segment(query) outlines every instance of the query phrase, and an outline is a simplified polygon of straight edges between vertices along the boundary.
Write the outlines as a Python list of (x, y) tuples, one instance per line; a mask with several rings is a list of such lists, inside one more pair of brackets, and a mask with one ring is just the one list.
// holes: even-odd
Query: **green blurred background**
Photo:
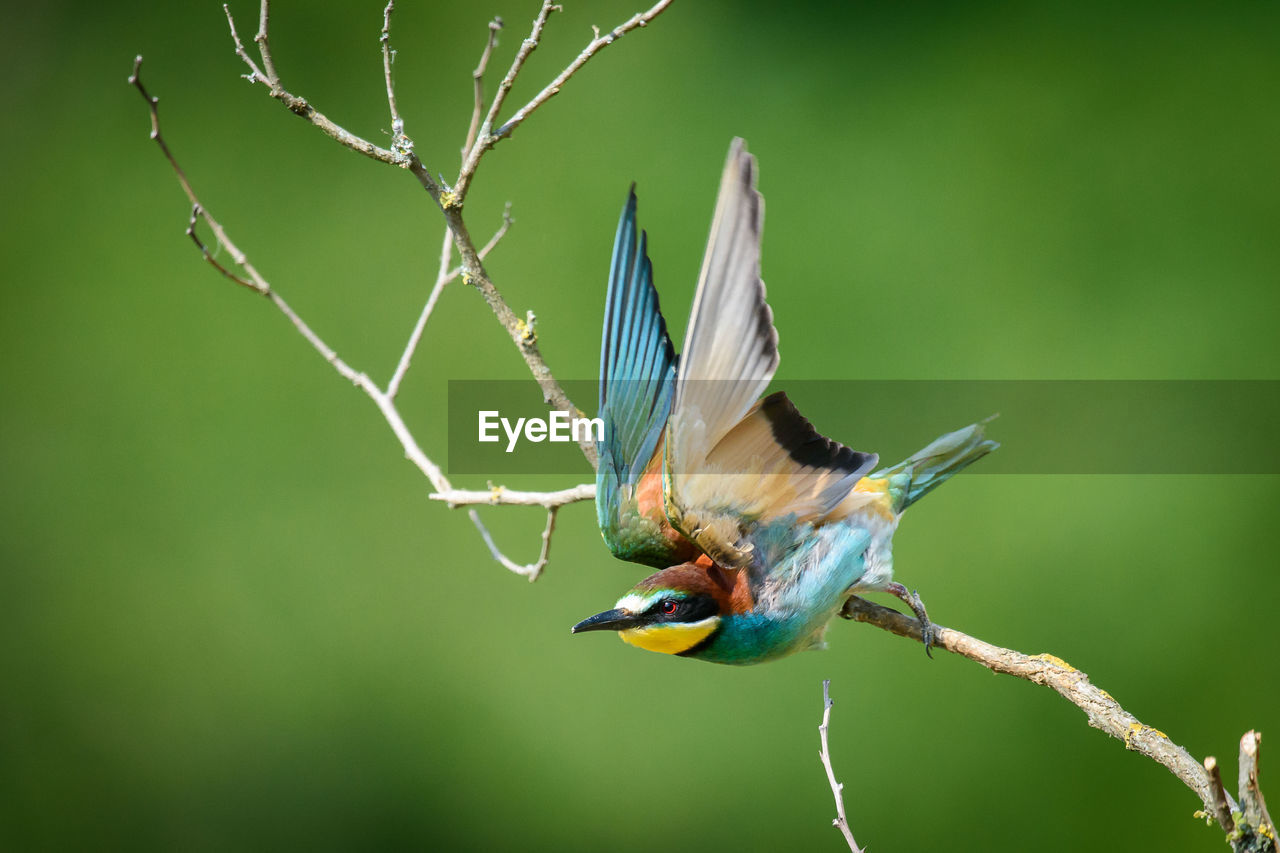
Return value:
[[(8, 849), (842, 849), (816, 748), (823, 678), (834, 680), (833, 755), (857, 838), (879, 850), (1221, 850), (1222, 833), (1192, 818), (1197, 799), (1166, 771), (1086, 726), (1082, 713), (1049, 692), (856, 624), (833, 625), (830, 650), (742, 670), (641, 653), (606, 636), (569, 637), (570, 624), (607, 606), (643, 572), (609, 558), (585, 503), (564, 510), (547, 574), (532, 586), (494, 564), (463, 514), (437, 506), (373, 406), (334, 373), (266, 302), (216, 276), (183, 237), (188, 205), (148, 135), (147, 110), (125, 79), (139, 51), (170, 142), (209, 207), (275, 286), (349, 362), (384, 382), (426, 295), (439, 246), (439, 215), (410, 177), (342, 150), (243, 81), (218, 3), (30, 4), (6, 9), (0, 32), (3, 185), (3, 573), (0, 580), (0, 845)], [(510, 199), (517, 223), (489, 267), (514, 310), (535, 309), (546, 360), (566, 380), (594, 376), (608, 254), (618, 208), (634, 179), (672, 332), (681, 335), (728, 138), (742, 134), (760, 159), (768, 216), (763, 262), (789, 379), (1277, 379), (1280, 248), (1280, 8), (1273, 4), (813, 4), (678, 2), (650, 27), (612, 46), (482, 165), (467, 214), (483, 240)], [(1196, 755), (1218, 754), (1233, 777), (1237, 739), (1249, 727), (1278, 732), (1276, 476), (962, 476), (912, 511), (897, 540), (898, 577), (921, 590), (937, 620), (1018, 650), (1059, 654)], [(399, 103), (425, 163), (451, 176), (469, 112), (472, 71), (492, 14), (508, 21), (492, 68), (505, 69), (537, 3), (404, 3), (395, 22)], [(380, 4), (278, 4), (272, 38), (283, 81), (351, 130), (381, 142), (388, 127), (377, 46)], [(427, 450), (443, 460), (446, 380), (525, 377), (522, 361), (477, 294), (460, 285), (447, 291), (401, 396), (405, 413)], [(632, 2), (565, 1), (511, 99), (520, 104), (583, 48), (593, 23), (609, 28), (639, 8)], [(486, 510), (499, 541), (521, 562), (535, 556), (540, 511)], [(509, 480), (511, 486), (558, 488), (589, 477), (581, 474)], [(954, 426), (922, 413), (910, 447)], [(818, 427), (858, 444), (829, 403)], [(254, 31), (255, 7), (236, 3), (242, 34)], [(867, 417), (865, 401), (847, 400), (848, 419)]]

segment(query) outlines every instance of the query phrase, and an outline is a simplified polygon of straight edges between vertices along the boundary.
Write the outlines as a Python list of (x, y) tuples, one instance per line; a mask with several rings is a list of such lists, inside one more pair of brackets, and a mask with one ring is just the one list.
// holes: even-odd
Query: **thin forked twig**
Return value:
[(186, 232), (187, 236), (191, 239), (202, 254), (206, 261), (227, 278), (236, 283), (257, 292), (261, 292), (255, 283), (233, 273), (218, 261), (199, 237), (197, 233), (197, 225), (203, 215), (203, 208), (198, 203), (193, 205)]
[[(479, 258), (483, 260), (495, 249), (515, 221), (510, 215), (511, 203), (507, 202), (504, 209), (502, 224), (486, 244), (477, 253)], [(447, 275), (448, 280), (452, 281), (462, 274), (463, 270), (460, 265), (450, 270)]]
[[(376, 160), (409, 169), (440, 207), (460, 256), (460, 276), (479, 291), (519, 351), (549, 405), (571, 413), (581, 411), (572, 402), (543, 359), (531, 326), (510, 308), (484, 269), (482, 254), (476, 250), (461, 213), (462, 194), (456, 191), (444, 191), (415, 153), (411, 139), (402, 134), (393, 141), (393, 150), (384, 149), (342, 128), (312, 106), (306, 99), (293, 95), (281, 85), (273, 63), (269, 63), (269, 43), (264, 34), (269, 24), (269, 0), (261, 0), (259, 52), (264, 54), (263, 65), (269, 68), (269, 73), (262, 71), (249, 55), (238, 34), (229, 8), (224, 6), (236, 52), (250, 69), (249, 80), (266, 84), (272, 97), (344, 146)], [(579, 445), (588, 462), (594, 467), (597, 463), (594, 443), (584, 439)], [(389, 14), (384, 12), (384, 28), (389, 28)], [(389, 52), (384, 60), (384, 75), (389, 56)], [(383, 48), (389, 51), (389, 36)]]
[[(540, 43), (542, 32), (549, 17), (552, 12), (561, 10), (560, 6), (548, 0), (543, 0), (528, 37), (523, 39), (508, 71), (499, 84), (490, 107), (481, 124), (479, 134), (481, 139), (488, 140), (492, 126), (525, 62)], [(465, 182), (460, 178), (457, 189), (458, 195), (465, 195)], [(471, 163), (475, 139), (469, 147), (467, 164)], [(468, 171), (464, 163), (464, 174)], [(474, 166), (469, 172), (474, 172)]]
[[(420, 447), (395, 406), (393, 394), (381, 389), (367, 375), (352, 368), (307, 324), (270, 285), (202, 204), (176, 158), (168, 147), (161, 132), (158, 109), (158, 99), (147, 92), (140, 75), (142, 60), (140, 55), (135, 60), (129, 83), (135, 87), (148, 106), (151, 119), (150, 137), (160, 148), (193, 207), (186, 232), (206, 260), (224, 276), (267, 297), (324, 359), (343, 377), (362, 390), (377, 406), (404, 449), (406, 457), (424, 474), (438, 493), (452, 493), (453, 487), (441, 469)], [(549, 552), (549, 537), (554, 528), (553, 519), (549, 519), (538, 562), (523, 566), (511, 561), (498, 548), (477, 515), (472, 518), (494, 558), (508, 569), (535, 580), (545, 565)], [(244, 275), (239, 275), (218, 262), (196, 233), (196, 224), (203, 219), (220, 247), (227, 252)], [(525, 498), (536, 493), (516, 492), (521, 499), (512, 503), (544, 505), (552, 512), (569, 502), (561, 493), (551, 493), (542, 502)], [(442, 270), (448, 267), (449, 257), (446, 251), (441, 260)], [(423, 314), (430, 315), (431, 300)], [(591, 495), (582, 494), (580, 500), (590, 499)], [(508, 503), (500, 498), (491, 503)]]
[(644, 12), (638, 13), (603, 36), (597, 34), (570, 64), (552, 81), (495, 131), (494, 126), (510, 91), (527, 58), (538, 45), (547, 20), (553, 11), (557, 11), (561, 8), (550, 0), (544, 0), (528, 36), (522, 42), (509, 70), (500, 83), (476, 138), (468, 148), (463, 165), (453, 189), (453, 195), (460, 206), (464, 200), (482, 155), (499, 141), (506, 138), (535, 111), (559, 92), (563, 85), (595, 55), (634, 29), (646, 26), (670, 5), (671, 0), (661, 0)]
[[(485, 503), (537, 504), (548, 508), (549, 517), (540, 561), (522, 567), (502, 555), (476, 514), (472, 519), (497, 560), (513, 570), (535, 578), (545, 564), (556, 508), (572, 501), (591, 499), (595, 489), (588, 484), (552, 493), (507, 492), (501, 489), (482, 493), (454, 490), (442, 471), (418, 445), (395, 406), (395, 399), (444, 287), (458, 275), (479, 290), (520, 351), (550, 406), (579, 414), (539, 354), (531, 310), (523, 319), (511, 310), (490, 279), (482, 263), (512, 225), (508, 206), (501, 226), (484, 247), (477, 251), (461, 215), (462, 202), (483, 152), (508, 135), (533, 111), (548, 99), (598, 51), (631, 30), (645, 25), (671, 3), (664, 0), (603, 36), (594, 28), (594, 38), (572, 63), (495, 134), (492, 128), (527, 58), (538, 45), (547, 19), (560, 8), (549, 0), (544, 0), (530, 34), (520, 47), (484, 118), (483, 77), (494, 49), (502, 20), (491, 21), (484, 51), (473, 74), (475, 102), (457, 188), (446, 193), (417, 156), (404, 130), (395, 95), (390, 31), (394, 0), (384, 6), (380, 42), (388, 107), (392, 122), (392, 146), (386, 149), (348, 131), (283, 86), (270, 48), (270, 0), (260, 0), (258, 30), (254, 37), (259, 59), (252, 57), (240, 37), (228, 5), (223, 6), (236, 53), (249, 69), (248, 81), (265, 85), (271, 96), (343, 146), (369, 157), (411, 171), (444, 212), (447, 225), (437, 277), (385, 390), (341, 359), (270, 286), (201, 203), (159, 132), (157, 101), (146, 92), (139, 77), (140, 56), (129, 79), (150, 105), (153, 137), (170, 163), (193, 208), (186, 232), (205, 259), (226, 277), (269, 298), (322, 357), (373, 400), (403, 446), (407, 457), (427, 476), (437, 495), (453, 504), (476, 503), (475, 496), (483, 495)], [(220, 263), (195, 232), (201, 219), (243, 275)], [(595, 443), (585, 439), (579, 444), (590, 464), (596, 465)], [(454, 245), (461, 256), (458, 268), (449, 269)]]
[[(439, 271), (434, 285), (409, 337), (387, 389), (388, 395), (394, 399), (397, 395), (404, 377), (410, 366), (412, 358), (423, 335), (427, 324), (445, 287), (456, 279), (463, 272), (461, 267), (448, 268), (452, 256), (453, 240), (452, 232), (445, 228)], [(492, 238), (479, 252), (479, 256), (482, 260), (491, 252), (506, 233), (513, 221), (510, 216), (510, 203), (508, 202), (504, 211), (503, 222)]]
[(270, 85), (274, 88), (280, 86), (279, 77), (272, 58), (269, 43), (269, 22), (270, 14), (269, 3), (264, 2), (260, 4), (259, 29), (254, 39), (259, 51)]
[(525, 576), (532, 582), (538, 579), (549, 558), (551, 538), (554, 531), (558, 506), (548, 507), (546, 524), (541, 538), (542, 542), (539, 558), (533, 563), (522, 565), (516, 563), (505, 556), (496, 546), (487, 528), (483, 523), (475, 509), (469, 509), (468, 514), (494, 558), (506, 568), (514, 573)]
[(488, 24), (488, 34), (485, 47), (476, 68), (472, 71), (474, 92), (474, 103), (472, 115), (465, 143), (461, 151), (464, 161), (475, 142), (484, 110), (483, 77), (493, 50), (496, 45), (498, 32), (502, 29), (504, 23), (501, 17), (496, 17)]
[(839, 829), (853, 853), (864, 853), (863, 848), (858, 846), (848, 823), (842, 794), (843, 784), (837, 782), (830, 757), (828, 737), (830, 718), (833, 702), (829, 694), (830, 680), (823, 680), (823, 693), (824, 709), (822, 721), (819, 727), (821, 747), (819, 757), (825, 769), (828, 781), (833, 794), (838, 815), (833, 821), (833, 825)]
[(596, 31), (595, 37), (579, 55), (550, 83), (492, 134), (492, 144), (511, 135), (513, 131), (537, 109), (558, 93), (565, 82), (571, 77), (597, 53), (610, 45), (634, 29), (644, 27), (665, 10), (672, 0), (662, 0), (645, 12), (637, 14), (627, 21), (602, 36)]
[(233, 16), (225, 3), (224, 9), (237, 54), (251, 70), (247, 78), (251, 83), (260, 82), (267, 86), (271, 96), (281, 102), (292, 112), (310, 123), (343, 146), (378, 161), (409, 170), (429, 194), (438, 202), (442, 191), (439, 184), (409, 146), (399, 146), (393, 150), (381, 147), (341, 127), (315, 108), (304, 98), (290, 93), (280, 82), (270, 51), (268, 37), (269, 15), (269, 2), (263, 0), (260, 7), (260, 30), (255, 38), (262, 61), (261, 68), (252, 60), (238, 34)]

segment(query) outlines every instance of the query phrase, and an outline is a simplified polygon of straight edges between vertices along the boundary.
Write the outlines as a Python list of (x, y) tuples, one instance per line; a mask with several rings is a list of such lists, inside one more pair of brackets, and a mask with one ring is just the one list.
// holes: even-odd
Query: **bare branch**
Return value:
[(463, 490), (453, 489), (437, 492), (430, 495), (430, 499), (445, 502), (451, 507), (467, 505), (517, 505), (540, 506), (550, 509), (580, 501), (595, 500), (596, 488), (593, 483), (585, 483), (566, 489), (549, 492), (532, 492), (511, 490), (499, 485), (486, 490)]
[(142, 83), (140, 76), (142, 57), (137, 56), (129, 82), (136, 87), (150, 108), (152, 124), (151, 138), (155, 140), (173, 169), (178, 180), (192, 205), (192, 219), (199, 218), (205, 221), (220, 246), (229, 253), (235, 264), (246, 273), (247, 279), (234, 275), (216, 262), (195, 233), (194, 224), (189, 224), (187, 232), (207, 260), (229, 278), (269, 298), (313, 347), (347, 380), (374, 393), (378, 390), (366, 377), (349, 366), (316, 334), (270, 286), (222, 227), (201, 203), (185, 174), (165, 142), (160, 130), (158, 110), (158, 99), (149, 95)]
[(205, 260), (209, 263), (223, 275), (234, 282), (257, 292), (262, 293), (258, 286), (253, 282), (236, 275), (219, 262), (200, 239), (196, 230), (199, 221), (203, 214), (203, 208), (198, 204), (193, 204), (186, 232), (201, 252)]
[(822, 721), (819, 727), (821, 748), (819, 756), (824, 768), (834, 797), (837, 810), (837, 815), (832, 824), (839, 829), (853, 853), (864, 853), (863, 849), (858, 846), (849, 826), (846, 815), (842, 793), (843, 785), (836, 780), (829, 753), (828, 736), (830, 717), (833, 702), (829, 694), (830, 680), (823, 680), (824, 709)]
[(383, 23), (380, 38), (381, 49), (383, 58), (384, 76), (389, 110), (392, 123), (393, 147), (398, 139), (403, 134), (404, 124), (399, 114), (395, 97), (392, 68), (394, 57), (394, 52), (390, 46), (390, 20), (394, 7), (394, 0), (389, 0), (384, 10)]
[(143, 57), (139, 54), (135, 59), (132, 72), (128, 79), (129, 84), (135, 87), (147, 103), (150, 115), (152, 128), (150, 134), (150, 138), (155, 141), (173, 170), (183, 190), (194, 207), (199, 208), (199, 202), (186, 176), (168, 147), (161, 133), (158, 109), (158, 98), (150, 95), (141, 80), (140, 71)]
[[(503, 555), (474, 511), (469, 513), (494, 557), (511, 570), (536, 579), (546, 562), (556, 511), (561, 505), (594, 497), (594, 486), (587, 484), (553, 493), (511, 492), (501, 489), (482, 492), (455, 491), (441, 470), (419, 446), (397, 410), (395, 400), (444, 287), (457, 276), (478, 289), (519, 350), (550, 407), (581, 415), (546, 365), (538, 347), (532, 310), (522, 318), (512, 311), (487, 274), (482, 263), (511, 227), (510, 204), (504, 212), (503, 223), (478, 252), (461, 215), (462, 201), (482, 153), (510, 132), (601, 48), (660, 13), (671, 1), (664, 0), (603, 37), (593, 28), (595, 37), (578, 58), (495, 135), (491, 130), (521, 69), (539, 42), (547, 20), (559, 6), (544, 0), (528, 38), (524, 40), (485, 115), (482, 82), (503, 22), (497, 17), (490, 23), (487, 42), (473, 76), (475, 100), (457, 189), (445, 191), (415, 154), (412, 140), (406, 136), (395, 94), (393, 68), (395, 54), (389, 38), (395, 0), (386, 0), (380, 34), (384, 82), (392, 125), (392, 146), (386, 149), (346, 130), (283, 85), (270, 48), (270, 0), (260, 0), (258, 30), (254, 38), (259, 60), (248, 54), (228, 5), (223, 6), (236, 53), (249, 69), (248, 81), (265, 85), (272, 97), (346, 148), (412, 172), (444, 213), (446, 224), (437, 276), (385, 390), (341, 359), (267, 282), (200, 201), (160, 133), (157, 100), (144, 90), (139, 74), (142, 57), (137, 57), (130, 80), (149, 105), (153, 137), (169, 162), (192, 206), (186, 233), (208, 263), (227, 279), (267, 297), (324, 359), (343, 377), (364, 391), (378, 407), (407, 455), (431, 482), (436, 497), (453, 505), (480, 503), (543, 505), (549, 511), (541, 556), (535, 563), (520, 566)], [(203, 219), (218, 246), (230, 256), (233, 266), (223, 265), (198, 236), (197, 225)], [(586, 459), (596, 465), (595, 443), (585, 436), (579, 444)], [(454, 245), (459, 252), (459, 267), (450, 270)]]
[(247, 52), (237, 32), (234, 21), (227, 4), (223, 6), (234, 42), (236, 53), (250, 68), (250, 73), (247, 78), (251, 82), (262, 82), (270, 88), (273, 84), (271, 78), (259, 68)]
[[(1089, 724), (1122, 741), (1128, 749), (1141, 753), (1164, 765), (1196, 793), (1208, 809), (1212, 804), (1211, 782), (1203, 766), (1181, 747), (1171, 742), (1165, 734), (1140, 722), (1107, 693), (1090, 683), (1087, 675), (1054, 656), (1047, 654), (1032, 656), (992, 645), (957, 631), (935, 624), (935, 645), (979, 663), (995, 672), (1008, 674), (1049, 687), (1086, 712)], [(921, 640), (919, 621), (889, 609), (854, 596), (847, 601), (840, 615), (847, 619), (869, 623), (898, 635)]]
[(634, 29), (645, 26), (667, 8), (672, 0), (662, 0), (643, 13), (638, 13), (630, 19), (603, 36), (596, 36), (570, 65), (536, 96), (521, 108), (497, 130), (493, 132), (490, 147), (498, 141), (507, 137), (533, 112), (558, 93), (565, 82), (571, 77), (597, 53)]
[[(539, 350), (532, 312), (528, 312), (525, 319), (520, 318), (513, 312), (489, 277), (464, 225), (460, 206), (443, 205), (442, 209), (453, 233), (460, 256), (463, 282), (478, 289), (519, 350), (535, 380), (542, 390), (544, 400), (551, 408), (569, 412), (571, 416), (581, 417), (585, 415), (569, 398), (546, 364)], [(578, 442), (584, 456), (594, 469), (598, 463), (594, 439), (584, 434)]]
[(1259, 786), (1259, 772), (1258, 768), (1261, 734), (1255, 731), (1249, 731), (1241, 738), (1239, 756), (1239, 782), (1238, 789), (1240, 816), (1234, 833), (1228, 836), (1239, 836), (1232, 842), (1238, 851), (1276, 851), (1276, 827), (1269, 814)]
[[(152, 124), (151, 136), (162, 150), (193, 206), (187, 232), (204, 257), (224, 276), (267, 297), (301, 334), (341, 376), (360, 388), (376, 405), (402, 446), (406, 456), (427, 478), (437, 493), (447, 495), (456, 493), (441, 469), (419, 446), (395, 405), (393, 387), (384, 392), (366, 374), (356, 371), (319, 337), (266, 281), (203, 206), (162, 136), (158, 117), (158, 99), (149, 95), (140, 78), (142, 57), (138, 56), (128, 82), (137, 89), (148, 105)], [(542, 505), (548, 509), (548, 523), (543, 533), (540, 558), (532, 564), (521, 565), (507, 558), (497, 547), (487, 529), (473, 509), (469, 514), (494, 558), (507, 569), (535, 581), (547, 563), (556, 510), (564, 504), (594, 497), (594, 486), (585, 485), (539, 500), (522, 500), (535, 493), (514, 493), (518, 499), (488, 502)], [(204, 220), (221, 246), (248, 277), (237, 276), (217, 261), (196, 235), (195, 226), (199, 218)], [(393, 379), (397, 388), (425, 322), (447, 278), (447, 272), (441, 273)], [(448, 271), (450, 241), (447, 233), (441, 260), (441, 271)]]
[(513, 222), (511, 215), (511, 203), (506, 201), (503, 214), (503, 221), (499, 228), (486, 244), (478, 251), (478, 257), (483, 261), (488, 255), (499, 243), (506, 234)]
[(525, 576), (532, 582), (538, 579), (549, 558), (551, 537), (554, 530), (558, 507), (550, 507), (548, 511), (546, 525), (542, 534), (542, 545), (538, 559), (534, 563), (522, 565), (518, 564), (506, 557), (496, 545), (490, 533), (475, 509), (468, 510), (468, 514), (494, 558), (510, 571)]
[(1229, 834), (1234, 830), (1235, 824), (1232, 815), (1233, 808), (1229, 802), (1229, 797), (1224, 788), (1216, 758), (1208, 755), (1203, 762), (1205, 769), (1209, 776), (1211, 785), (1211, 801), (1212, 811), (1205, 814), (1216, 818), (1224, 831)]
[(495, 131), (493, 127), (510, 90), (529, 55), (539, 44), (542, 32), (550, 13), (561, 8), (549, 0), (545, 0), (527, 38), (523, 41), (510, 68), (500, 84), (476, 139), (469, 145), (464, 163), (452, 192), (457, 204), (462, 205), (481, 157), (499, 141), (510, 136), (518, 126), (543, 104), (559, 92), (561, 87), (597, 53), (634, 29), (645, 26), (665, 10), (672, 0), (661, 0), (645, 12), (639, 13), (603, 36), (596, 35), (583, 51), (549, 84)]
[[(1196, 815), (1217, 819), (1235, 853), (1275, 853), (1277, 832), (1266, 808), (1258, 782), (1257, 759), (1261, 735), (1251, 730), (1240, 741), (1238, 808), (1224, 789), (1216, 759), (1211, 756), (1199, 763), (1184, 749), (1171, 741), (1167, 735), (1140, 722), (1108, 693), (1093, 685), (1086, 674), (1052, 654), (1029, 655), (999, 647), (934, 623), (934, 645), (974, 661), (992, 670), (1049, 687), (1085, 712), (1088, 723), (1123, 742), (1125, 747), (1162, 764), (1198, 796), (1205, 808)], [(915, 619), (852, 595), (839, 615), (847, 619), (869, 623), (889, 632), (921, 642), (921, 624)]]
[[(514, 222), (510, 215), (511, 203), (507, 202), (504, 211), (502, 224), (486, 244), (476, 253), (482, 261), (494, 250)], [(446, 275), (450, 282), (460, 276), (463, 272), (462, 266), (452, 268)]]
[(491, 129), (516, 79), (528, 57), (538, 45), (547, 20), (553, 11), (559, 11), (561, 7), (548, 0), (544, 0), (528, 36), (523, 40), (507, 73), (500, 82), (488, 111), (481, 124), (476, 138), (469, 137), (469, 144), (464, 154), (464, 161), (454, 188), (454, 193), (460, 205), (463, 201), (482, 155), (493, 143)]
[[(541, 356), (531, 324), (521, 319), (510, 309), (484, 269), (481, 254), (476, 250), (461, 214), (461, 192), (443, 192), (414, 152), (411, 141), (402, 135), (396, 151), (383, 149), (343, 129), (314, 108), (305, 99), (292, 95), (280, 85), (273, 66), (268, 81), (248, 56), (238, 35), (229, 9), (224, 5), (236, 52), (251, 68), (250, 80), (262, 82), (269, 87), (272, 97), (346, 147), (379, 161), (409, 169), (441, 207), (461, 257), (462, 278), (479, 290), (519, 350), (549, 404), (556, 408), (575, 413), (582, 412), (568, 397)], [(585, 439), (579, 444), (591, 466), (597, 465), (594, 443)], [(414, 334), (405, 352), (410, 358), (421, 333)], [(268, 21), (268, 0), (262, 0), (261, 21)], [(259, 41), (260, 50), (268, 49), (265, 37)], [(389, 27), (389, 17), (384, 14), (384, 28)], [(420, 322), (431, 312), (425, 308)], [(401, 380), (404, 372), (397, 369), (397, 374)], [(435, 306), (430, 298), (427, 306)]]
[[(148, 94), (140, 79), (141, 55), (135, 59), (134, 70), (128, 81), (138, 90), (149, 106), (152, 122), (151, 138), (155, 140), (165, 155), (193, 206), (192, 217), (187, 232), (207, 259), (227, 277), (268, 297), (304, 337), (341, 376), (362, 389), (379, 405), (396, 435), (400, 438), (408, 456), (427, 476), (437, 490), (451, 488), (441, 471), (419, 448), (392, 403), (366, 375), (355, 370), (337, 355), (270, 286), (226, 232), (201, 203), (185, 174), (165, 142), (160, 130), (157, 99)], [(197, 217), (204, 220), (211, 230), (220, 246), (230, 254), (236, 265), (246, 272), (247, 280), (231, 273), (215, 261), (195, 233), (194, 223)]]
[(444, 234), (440, 261), (436, 281), (421, 312), (408, 340), (387, 388), (387, 394), (392, 400), (396, 397), (403, 379), (409, 368), (413, 356), (424, 332), (427, 323), (445, 286), (452, 281), (455, 276), (447, 271), (451, 258), (453, 241), (451, 232), (446, 228)]
[(474, 97), (474, 107), (465, 143), (461, 152), (465, 162), (466, 157), (475, 143), (483, 112), (483, 77), (493, 50), (497, 41), (497, 34), (503, 28), (504, 23), (501, 17), (496, 17), (488, 24), (488, 35), (485, 46), (477, 66), (473, 71)]
[(270, 50), (268, 38), (269, 26), (269, 0), (261, 0), (260, 6), (259, 29), (254, 39), (258, 47), (260, 56), (270, 84), (274, 88), (279, 87), (279, 77), (275, 67)]
[[(237, 33), (233, 17), (225, 4), (224, 9), (236, 48), (236, 53), (250, 68), (249, 82), (261, 82), (268, 87), (271, 97), (280, 101), (292, 112), (302, 118), (345, 147), (378, 161), (409, 170), (432, 197), (439, 202), (442, 189), (412, 149), (412, 145), (399, 146), (397, 151), (380, 147), (344, 129), (315, 108), (306, 99), (289, 93), (280, 83), (273, 64), (269, 64), (269, 50), (264, 30), (260, 30), (258, 42), (266, 70), (265, 74), (249, 57)], [(264, 26), (268, 17), (268, 3), (263, 0), (261, 16)]]

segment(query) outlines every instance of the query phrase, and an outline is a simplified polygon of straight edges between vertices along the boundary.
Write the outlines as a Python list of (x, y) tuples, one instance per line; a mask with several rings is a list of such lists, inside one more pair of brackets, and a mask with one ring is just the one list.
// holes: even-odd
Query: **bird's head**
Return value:
[(616, 630), (625, 642), (648, 650), (670, 654), (686, 654), (710, 641), (720, 626), (722, 617), (729, 612), (732, 581), (725, 572), (715, 567), (689, 563), (660, 571), (642, 581), (619, 600), (614, 608), (588, 618), (573, 626), (572, 633), (600, 630)]

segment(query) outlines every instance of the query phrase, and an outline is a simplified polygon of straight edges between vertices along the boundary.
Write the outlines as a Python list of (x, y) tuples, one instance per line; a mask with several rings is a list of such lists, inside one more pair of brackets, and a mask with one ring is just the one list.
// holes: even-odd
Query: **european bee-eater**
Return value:
[(926, 651), (932, 636), (920, 597), (892, 579), (891, 540), (904, 511), (926, 493), (998, 445), (983, 437), (983, 422), (945, 435), (903, 462), (870, 474), (879, 457), (850, 449), (819, 434), (781, 391), (759, 399), (778, 366), (777, 335), (759, 271), (764, 202), (756, 188), (756, 161), (737, 138), (728, 154), (682, 353), (677, 360), (660, 309), (643, 231), (637, 235), (634, 186), (620, 219), (612, 257), (602, 343), (599, 413), (604, 422), (597, 477), (597, 516), (604, 539), (614, 556), (662, 569), (634, 586), (613, 608), (576, 624), (572, 631), (614, 630), (627, 642), (645, 649), (721, 663), (751, 665), (822, 645), (826, 626), (852, 594), (886, 590), (908, 602), (925, 627)]

